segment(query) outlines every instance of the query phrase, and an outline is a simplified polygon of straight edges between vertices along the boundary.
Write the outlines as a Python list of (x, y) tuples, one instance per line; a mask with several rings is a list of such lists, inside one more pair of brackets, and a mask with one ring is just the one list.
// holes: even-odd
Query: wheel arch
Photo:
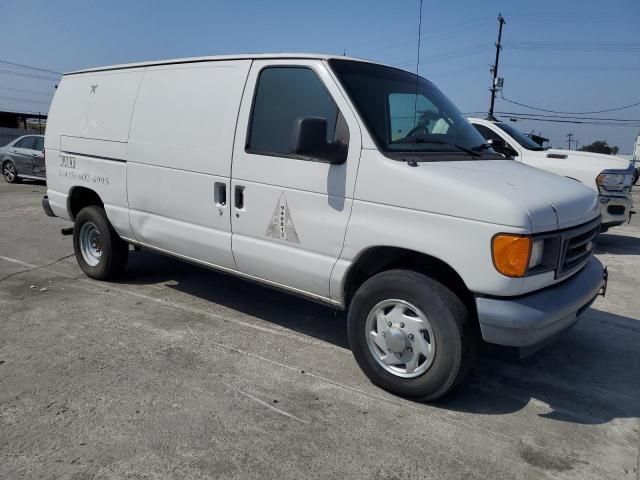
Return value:
[(67, 210), (71, 219), (74, 220), (81, 209), (90, 206), (98, 206), (104, 209), (104, 204), (97, 192), (89, 188), (81, 186), (75, 186), (70, 189), (67, 201)]
[(387, 246), (374, 246), (362, 251), (347, 271), (343, 285), (343, 293), (346, 307), (348, 308), (354, 294), (363, 283), (374, 275), (391, 269), (405, 269), (422, 273), (440, 282), (461, 298), (470, 313), (477, 317), (474, 297), (457, 271), (447, 263), (436, 257), (410, 249)]

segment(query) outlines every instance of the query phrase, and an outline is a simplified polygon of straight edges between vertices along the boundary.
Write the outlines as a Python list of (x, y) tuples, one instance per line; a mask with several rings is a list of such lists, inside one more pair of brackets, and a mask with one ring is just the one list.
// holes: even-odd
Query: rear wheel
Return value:
[(364, 372), (374, 384), (395, 393), (423, 400), (435, 399), (447, 393), (463, 380), (473, 362), (476, 345), (476, 334), (470, 323), (468, 312), (463, 302), (449, 289), (437, 281), (417, 272), (402, 270), (393, 270), (378, 274), (366, 281), (357, 291), (351, 304), (348, 317), (349, 338), (355, 359)]
[(90, 206), (82, 209), (75, 218), (73, 241), (75, 255), (79, 265), (85, 274), (94, 279), (103, 280), (115, 277), (123, 272), (128, 258), (128, 244), (119, 237), (108, 220), (103, 209), (96, 206)]
[(12, 161), (8, 160), (3, 163), (2, 170), (3, 175), (5, 180), (9, 183), (18, 183), (19, 179), (15, 165)]

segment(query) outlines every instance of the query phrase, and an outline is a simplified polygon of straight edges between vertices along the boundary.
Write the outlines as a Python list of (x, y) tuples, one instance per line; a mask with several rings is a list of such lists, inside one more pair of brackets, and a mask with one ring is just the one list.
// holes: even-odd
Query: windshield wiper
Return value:
[(476, 152), (484, 150), (488, 150), (488, 149), (492, 148), (492, 145), (488, 143), (484, 143), (477, 146), (473, 147), (472, 146), (472, 150)]
[(429, 139), (418, 137), (411, 143), (422, 143), (442, 145), (446, 145), (451, 146), (467, 153), (475, 157), (479, 157), (483, 156), (480, 153), (454, 143), (449, 142), (437, 139)]

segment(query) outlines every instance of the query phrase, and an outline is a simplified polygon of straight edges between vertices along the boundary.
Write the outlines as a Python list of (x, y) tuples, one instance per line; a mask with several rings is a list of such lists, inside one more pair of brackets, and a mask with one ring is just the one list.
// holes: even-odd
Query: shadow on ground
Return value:
[[(502, 415), (522, 410), (533, 398), (550, 406), (541, 416), (559, 421), (589, 424), (605, 423), (615, 418), (640, 417), (640, 320), (609, 313), (591, 308), (578, 324), (556, 343), (525, 359), (520, 359), (516, 350), (481, 344), (476, 365), (465, 382), (450, 395), (431, 404), (443, 409), (486, 415)], [(131, 252), (126, 278), (121, 282), (128, 284), (153, 284), (166, 282), (168, 287), (188, 295), (209, 301), (347, 349), (346, 315), (324, 306), (233, 277), (150, 252)]]
[(488, 415), (508, 414), (524, 408), (533, 398), (548, 405), (539, 416), (560, 421), (584, 424), (597, 424), (606, 423), (616, 418), (640, 418), (640, 320), (613, 314), (592, 308), (585, 313), (578, 324), (555, 343), (527, 358), (521, 360), (515, 350), (484, 344), (472, 374), (453, 394), (435, 403), (439, 408)]
[(640, 255), (640, 238), (629, 236), (606, 233), (600, 235), (598, 238), (596, 248), (596, 253), (604, 254), (623, 255)]
[(121, 282), (129, 284), (143, 284), (167, 282), (167, 287), (181, 292), (299, 332), (336, 345), (349, 350), (345, 313), (311, 301), (265, 287), (251, 282), (147, 251), (130, 252), (126, 276)]

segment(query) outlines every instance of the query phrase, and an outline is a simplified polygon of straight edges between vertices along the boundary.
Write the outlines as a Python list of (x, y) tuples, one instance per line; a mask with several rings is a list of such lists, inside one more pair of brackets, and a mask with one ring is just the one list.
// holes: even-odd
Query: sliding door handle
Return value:
[(216, 206), (221, 207), (225, 207), (227, 204), (227, 194), (226, 183), (220, 182), (216, 182), (214, 186), (214, 199)]
[(236, 185), (234, 191), (234, 204), (236, 209), (242, 210), (244, 207), (244, 191), (245, 187), (244, 186)]

